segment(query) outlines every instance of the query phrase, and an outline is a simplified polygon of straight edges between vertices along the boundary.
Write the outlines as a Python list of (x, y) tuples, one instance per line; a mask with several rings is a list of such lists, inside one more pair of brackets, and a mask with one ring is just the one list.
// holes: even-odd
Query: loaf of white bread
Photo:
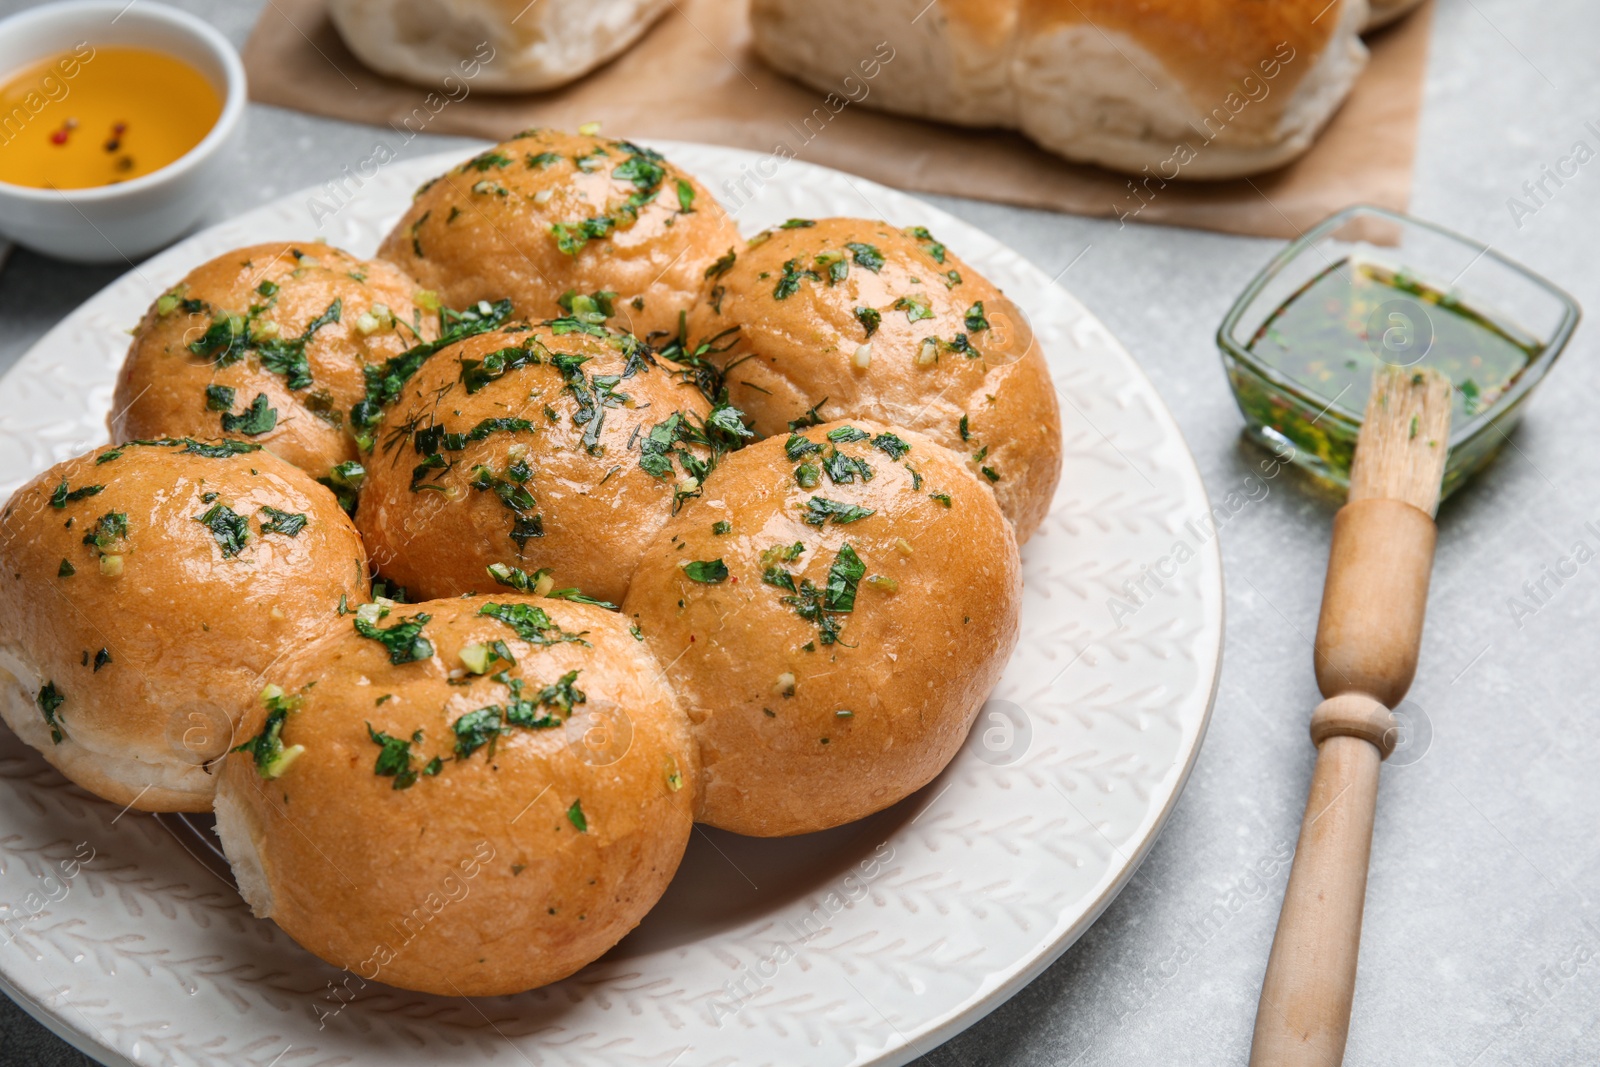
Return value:
[[(1160, 178), (1230, 178), (1285, 165), (1305, 151), (1345, 98), (1367, 60), (1360, 34), (1374, 13), (1367, 0), (931, 0), (751, 0), (756, 50), (771, 66), (823, 91), (839, 91), (863, 55), (880, 41), (894, 47), (864, 103), (886, 110), (965, 125), (1013, 128), (1067, 159)], [(1381, 4), (1381, 15), (1391, 18), (1417, 0)]]
[(329, 15), (349, 48), (365, 64), (383, 74), (448, 93), (466, 77), (474, 88), (495, 91), (524, 91), (550, 89), (572, 81), (629, 48), (670, 5), (670, 0), (329, 0)]

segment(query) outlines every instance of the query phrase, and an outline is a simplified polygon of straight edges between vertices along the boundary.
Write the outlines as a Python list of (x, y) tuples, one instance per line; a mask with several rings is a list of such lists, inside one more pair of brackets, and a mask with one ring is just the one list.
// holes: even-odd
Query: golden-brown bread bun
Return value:
[(732, 403), (752, 417), (757, 434), (772, 436), (818, 407), (823, 419), (868, 418), (913, 429), (968, 457), (970, 470), (991, 480), (1001, 506), (1024, 543), (1043, 519), (1059, 478), (1061, 445), (1058, 407), (1048, 367), (1021, 312), (1001, 292), (925, 230), (903, 232), (883, 222), (843, 218), (799, 221), (759, 235), (713, 270), (708, 292), (689, 317), (688, 337), (702, 340), (738, 328), (720, 347)]
[(357, 457), (349, 426), (351, 408), (365, 396), (364, 366), (383, 363), (437, 334), (436, 314), (415, 304), (417, 284), (388, 262), (361, 260), (329, 245), (306, 242), (257, 245), (231, 251), (197, 268), (151, 306), (138, 327), (118, 379), (108, 424), (113, 442), (166, 437), (247, 437), (320, 478), (337, 464)]
[(726, 458), (708, 481), (706, 497), (687, 506), (667, 524), (638, 568), (623, 608), (661, 663), (693, 726), (702, 762), (701, 821), (741, 833), (769, 837), (839, 826), (884, 808), (931, 781), (958, 751), (979, 708), (999, 677), (1017, 640), (1021, 585), (1017, 542), (989, 491), (949, 451), (910, 431), (855, 418), (766, 439)]
[(522, 92), (550, 89), (570, 82), (626, 50), (670, 6), (667, 0), (350, 0), (330, 0), (329, 15), (353, 54), (373, 69), (458, 99), (462, 89)]
[(876, 0), (752, 0), (752, 26), (756, 50), (773, 67), (824, 92), (838, 94), (871, 83), (858, 98), (871, 107), (967, 125), (1011, 127), (1066, 158), (1144, 176), (1147, 197), (1175, 178), (1224, 178), (1256, 173), (1285, 164), (1305, 151), (1347, 95), (1367, 60), (1359, 35), (1368, 15), (1367, 0), (1139, 0)]
[(273, 668), (282, 687), (267, 691), (247, 747), (226, 760), (217, 799), (217, 829), (245, 900), (311, 952), (368, 980), (443, 995), (505, 995), (562, 979), (602, 954), (633, 928), (664, 891), (683, 854), (692, 824), (696, 766), (692, 738), (653, 660), (617, 614), (588, 606), (514, 596), (394, 605), (383, 618), (364, 611)]
[(381, 246), (378, 254), (396, 263), (453, 307), (509, 296), (519, 317), (546, 319), (563, 313), (558, 301), (566, 294), (615, 293), (612, 324), (643, 338), (652, 332), (675, 333), (679, 315), (692, 301), (707, 267), (739, 240), (737, 230), (718, 202), (699, 182), (650, 151), (624, 141), (532, 129), (481, 154), (424, 186)]
[(712, 454), (702, 442), (711, 405), (675, 365), (656, 360), (635, 338), (569, 319), (550, 325), (519, 324), (442, 349), (413, 377), (378, 429), (356, 520), (379, 571), (421, 599), (495, 590), (498, 582), (485, 570), (492, 565), (532, 572), (548, 568), (547, 587), (574, 588), (599, 599), (619, 603), (644, 548), (684, 498), (699, 491), (694, 470)]
[(328, 491), (278, 457), (241, 442), (175, 442), (107, 447), (57, 465), (16, 491), (0, 520), (0, 717), (67, 777), (111, 802), (150, 811), (208, 811), (216, 785), (211, 765), (227, 752), (240, 717), (254, 705), (263, 675), (281, 656), (333, 622), (342, 603), (358, 604), (367, 597), (366, 556), (355, 530)]

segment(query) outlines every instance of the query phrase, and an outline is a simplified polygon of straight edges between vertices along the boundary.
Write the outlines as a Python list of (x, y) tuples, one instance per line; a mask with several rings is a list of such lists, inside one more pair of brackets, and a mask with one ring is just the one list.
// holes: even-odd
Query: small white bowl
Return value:
[(213, 200), (223, 180), (222, 169), (242, 124), (247, 94), (245, 73), (237, 53), (227, 39), (199, 18), (150, 0), (73, 0), (41, 6), (0, 21), (0, 78), (35, 62), (68, 51), (84, 41), (95, 47), (139, 47), (161, 52), (190, 64), (210, 81), (224, 102), (219, 119), (203, 140), (178, 160), (152, 173), (116, 185), (68, 190), (41, 189), (0, 182), (0, 233), (42, 254), (77, 262), (129, 262), (165, 246), (194, 225)]

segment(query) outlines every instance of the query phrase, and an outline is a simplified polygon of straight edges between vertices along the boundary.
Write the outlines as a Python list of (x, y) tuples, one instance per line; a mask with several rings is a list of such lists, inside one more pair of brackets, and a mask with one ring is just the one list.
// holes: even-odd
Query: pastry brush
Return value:
[(1318, 757), (1258, 1007), (1250, 1067), (1337, 1067), (1342, 1062), (1349, 1026), (1381, 762), (1392, 751), (1397, 732), (1391, 711), (1404, 697), (1415, 674), (1437, 531), (1434, 522), (1448, 447), (1451, 385), (1440, 373), (1385, 365), (1375, 375), (1352, 466), (1348, 502), (1336, 513), (1315, 648), (1315, 672), (1324, 701), (1313, 712), (1310, 732)]

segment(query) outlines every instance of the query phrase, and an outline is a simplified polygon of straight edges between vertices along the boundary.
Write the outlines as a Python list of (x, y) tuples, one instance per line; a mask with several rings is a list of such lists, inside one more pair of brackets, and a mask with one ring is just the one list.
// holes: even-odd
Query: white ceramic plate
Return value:
[[(796, 840), (756, 840), (697, 830), (681, 871), (662, 903), (615, 951), (566, 982), (516, 997), (451, 1001), (360, 983), (306, 954), (270, 923), (253, 919), (232, 888), (204, 824), (123, 812), (72, 787), (0, 726), (0, 977), (23, 1006), (72, 1043), (108, 1063), (301, 1067), (383, 1063), (389, 1067), (523, 1063), (545, 1067), (893, 1067), (925, 1053), (998, 1005), (1067, 949), (1127, 882), (1170, 812), (1196, 755), (1214, 694), (1222, 632), (1221, 572), (1202, 483), (1176, 427), (1151, 384), (1105, 327), (1036, 268), (977, 229), (901, 193), (839, 172), (722, 148), (664, 143), (660, 149), (724, 196), (744, 179), (737, 219), (746, 233), (793, 216), (863, 215), (925, 226), (1006, 290), (1031, 318), (1062, 398), (1066, 466), (1048, 523), (1024, 550), (1025, 602), (1021, 645), (961, 755), (932, 785), (894, 808), (854, 825)], [(340, 202), (315, 189), (279, 201), (194, 236), (122, 277), (50, 331), (0, 384), (0, 491), (105, 439), (104, 419), (129, 329), (156, 296), (201, 262), (241, 244), (315, 236), (368, 255), (419, 184), (458, 160), (453, 155), (388, 166), (318, 228), (312, 205)]]

